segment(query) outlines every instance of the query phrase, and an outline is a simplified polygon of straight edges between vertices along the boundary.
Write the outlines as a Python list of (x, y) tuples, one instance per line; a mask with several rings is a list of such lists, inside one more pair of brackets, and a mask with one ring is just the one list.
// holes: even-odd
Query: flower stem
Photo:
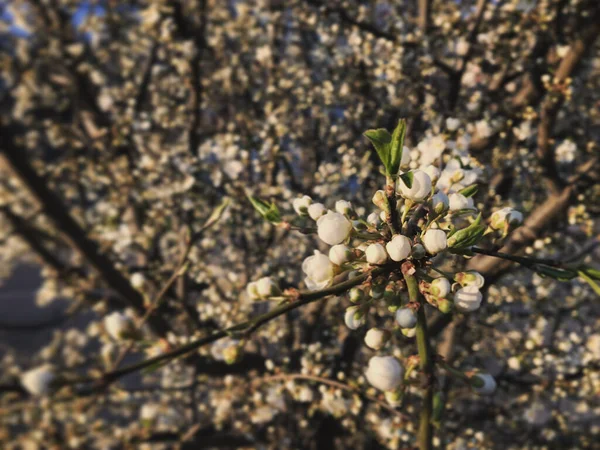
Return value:
[(406, 282), (410, 301), (413, 302), (419, 302), (420, 306), (417, 312), (417, 319), (416, 336), (419, 359), (419, 366), (422, 377), (422, 385), (424, 390), (423, 403), (420, 415), (419, 429), (418, 434), (418, 444), (419, 450), (428, 450), (432, 448), (432, 425), (431, 421), (433, 409), (433, 380), (434, 376), (433, 367), (433, 361), (428, 332), (423, 300), (419, 293), (418, 282), (413, 273), (415, 268), (410, 264), (410, 269), (406, 264), (401, 268)]

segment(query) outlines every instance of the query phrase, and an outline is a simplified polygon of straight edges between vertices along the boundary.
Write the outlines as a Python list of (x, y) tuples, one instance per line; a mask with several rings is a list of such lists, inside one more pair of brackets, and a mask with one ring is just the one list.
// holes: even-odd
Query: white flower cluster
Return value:
[[(349, 290), (348, 295), (353, 305), (346, 309), (343, 320), (348, 328), (356, 330), (370, 323), (370, 309), (381, 300), (393, 315), (394, 327), (407, 337), (415, 336), (419, 321), (419, 310), (427, 304), (445, 313), (452, 311), (471, 313), (481, 307), (484, 276), (473, 271), (448, 274), (436, 267), (437, 256), (448, 251), (458, 254), (467, 253), (486, 236), (505, 237), (510, 230), (522, 223), (523, 215), (511, 208), (501, 209), (492, 215), (488, 224), (484, 224), (473, 200), (479, 171), (471, 167), (469, 158), (457, 156), (449, 159), (441, 171), (437, 166), (447, 145), (440, 137), (429, 137), (418, 145), (420, 167), (408, 172), (400, 172), (397, 177), (388, 177), (386, 188), (376, 192), (372, 200), (377, 209), (369, 212), (363, 217), (357, 213), (350, 202), (339, 199), (332, 210), (306, 195), (293, 200), (293, 208), (298, 216), (291, 224), (304, 232), (315, 231), (322, 242), (331, 246), (327, 255), (317, 250), (303, 261), (304, 282), (309, 291), (321, 290), (333, 284), (335, 280), (351, 279), (359, 273), (381, 268), (384, 275), (373, 276)], [(392, 399), (402, 382), (404, 370), (400, 362), (393, 356), (374, 356), (369, 363), (365, 376), (373, 386), (387, 392)], [(393, 330), (373, 326), (367, 331), (364, 341), (367, 346), (376, 351), (384, 350), (394, 335)], [(275, 298), (280, 292), (276, 284), (267, 277), (248, 284), (248, 293), (251, 299)], [(410, 150), (405, 147), (398, 167), (405, 170), (410, 164)], [(408, 285), (407, 270), (415, 281), (412, 296), (407, 295)], [(423, 156), (428, 152), (434, 154), (435, 158)]]

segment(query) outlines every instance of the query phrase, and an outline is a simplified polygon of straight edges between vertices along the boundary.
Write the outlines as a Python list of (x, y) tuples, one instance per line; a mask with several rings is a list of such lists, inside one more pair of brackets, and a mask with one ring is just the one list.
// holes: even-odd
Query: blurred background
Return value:
[[(31, 398), (18, 381), (23, 372), (46, 363), (61, 373), (93, 376), (139, 361), (269, 310), (267, 302), (252, 302), (244, 291), (248, 282), (270, 275), (284, 288), (302, 286), (301, 262), (321, 245), (315, 237), (273, 227), (262, 220), (245, 197), (249, 194), (276, 202), (283, 214), (293, 216), (292, 199), (306, 194), (332, 208), (337, 199), (350, 200), (359, 213), (372, 211), (371, 196), (383, 183), (377, 156), (361, 133), (370, 128), (393, 128), (401, 116), (409, 121), (407, 139), (413, 168), (442, 156), (467, 158), (478, 175), (477, 205), (485, 211), (511, 205), (525, 214), (525, 226), (505, 243), (504, 251), (563, 261), (599, 262), (600, 8), (598, 0), (430, 0), (380, 1), (262, 0), (118, 1), (0, 0), (0, 443), (2, 448), (412, 448), (419, 397), (411, 392), (398, 415), (354, 391), (294, 379), (290, 374), (305, 374), (367, 389), (362, 376), (370, 351), (362, 345), (362, 332), (349, 332), (342, 323), (346, 298), (314, 303), (267, 324), (241, 345), (234, 338), (203, 348), (166, 366), (130, 374), (102, 389), (80, 391), (75, 383), (57, 400)], [(600, 431), (600, 304), (593, 288), (577, 279), (561, 284), (493, 258), (479, 256), (463, 263), (487, 276), (485, 306), (477, 313), (451, 322), (442, 317), (430, 317), (438, 353), (460, 368), (483, 367), (497, 378), (500, 388), (491, 398), (475, 397), (467, 387), (441, 379), (447, 410), (436, 430), (438, 448), (596, 448)], [(144, 339), (132, 345), (114, 342), (102, 320), (114, 310), (140, 316), (157, 297), (162, 301), (143, 324)], [(202, 226), (226, 197), (231, 201), (215, 226)], [(405, 357), (415, 352), (411, 339), (398, 337), (398, 352)]]

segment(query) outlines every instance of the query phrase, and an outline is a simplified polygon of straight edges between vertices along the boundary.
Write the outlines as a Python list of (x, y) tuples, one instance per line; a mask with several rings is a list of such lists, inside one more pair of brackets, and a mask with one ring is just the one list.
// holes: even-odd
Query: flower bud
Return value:
[(431, 192), (432, 184), (431, 178), (429, 176), (426, 172), (419, 170), (412, 171), (413, 178), (411, 187), (409, 188), (400, 177), (398, 187), (401, 195), (405, 198), (417, 202), (424, 200)]
[(347, 216), (347, 215), (351, 214), (353, 208), (351, 203), (347, 201), (343, 200), (338, 200), (335, 205), (335, 208), (338, 213), (342, 214)]
[(40, 396), (48, 394), (50, 392), (52, 384), (56, 378), (51, 365), (46, 364), (30, 370), (23, 373), (20, 378), (20, 382), (27, 392), (34, 396)]
[(428, 165), (422, 170), (430, 177), (432, 184), (436, 183), (440, 176), (440, 171), (438, 168), (433, 165)]
[(374, 356), (369, 361), (368, 367), (365, 375), (369, 383), (374, 387), (383, 391), (391, 391), (395, 389), (401, 384), (403, 376), (404, 370), (396, 358), (389, 356)]
[(468, 271), (466, 272), (460, 272), (455, 274), (455, 281), (456, 281), (463, 286), (469, 286), (473, 285), (480, 289), (484, 286), (485, 278), (479, 273), (475, 271)]
[(240, 348), (239, 345), (230, 345), (223, 350), (223, 360), (228, 364), (234, 364), (240, 358), (241, 354)]
[(472, 379), (472, 389), (477, 393), (483, 395), (490, 395), (494, 393), (497, 387), (497, 383), (492, 375), (485, 373), (481, 373), (473, 375)]
[(107, 332), (114, 340), (122, 340), (134, 337), (136, 333), (135, 326), (129, 317), (119, 312), (114, 312), (105, 317), (104, 321), (104, 325)]
[(408, 338), (412, 338), (415, 337), (416, 333), (416, 327), (412, 328), (403, 328), (401, 329), (401, 333)]
[(312, 202), (312, 200), (310, 196), (304, 195), (303, 197), (294, 199), (292, 203), (293, 207), (293, 208), (298, 215), (304, 216), (308, 214), (308, 208)]
[(449, 207), (449, 199), (447, 195), (442, 191), (438, 191), (432, 198), (431, 203), (433, 211), (438, 215), (442, 215), (448, 211)]
[(259, 279), (256, 284), (258, 293), (262, 298), (273, 296), (280, 294), (280, 290), (278, 286), (271, 278), (267, 277), (262, 277), (264, 278)]
[(248, 295), (251, 300), (259, 300), (261, 296), (260, 295), (258, 291), (258, 286), (256, 281), (255, 281), (248, 283), (246, 290)]
[(478, 287), (474, 285), (466, 286), (457, 291), (454, 295), (454, 302), (456, 309), (462, 312), (471, 312), (476, 310), (480, 307), (482, 299), (482, 295), (480, 292)]
[(335, 267), (327, 256), (317, 251), (315, 251), (314, 255), (308, 257), (303, 261), (302, 268), (303, 272), (306, 274), (305, 283), (309, 290), (316, 290), (321, 289), (329, 285), (335, 276)]
[(405, 259), (410, 255), (411, 251), (411, 242), (406, 236), (402, 235), (394, 235), (390, 241), (386, 244), (386, 248), (387, 252), (392, 260), (397, 262), (401, 261)]
[(465, 196), (459, 193), (453, 193), (449, 195), (449, 210), (453, 212), (459, 211), (465, 209), (474, 209), (473, 199), (469, 197), (465, 197)]
[(409, 308), (399, 308), (396, 313), (395, 318), (400, 327), (403, 328), (411, 329), (415, 327), (417, 323), (417, 317), (416, 313), (413, 309)]
[(397, 407), (401, 405), (403, 393), (402, 390), (397, 390), (393, 391), (385, 391), (384, 396), (389, 405), (393, 407)]
[(160, 414), (160, 410), (157, 404), (145, 403), (140, 409), (140, 419), (144, 425), (153, 426), (154, 422)]
[(382, 244), (377, 243), (373, 243), (375, 244), (370, 244), (367, 248), (365, 253), (367, 262), (371, 264), (384, 264), (387, 260), (388, 256), (386, 251)]
[(387, 213), (390, 211), (388, 199), (384, 191), (382, 190), (378, 190), (374, 195), (372, 200), (375, 205), (379, 208)]
[(339, 244), (348, 238), (352, 230), (352, 224), (344, 215), (330, 211), (328, 213), (318, 219), (317, 224), (317, 230), (319, 238), (329, 245), (334, 245)]
[(460, 119), (450, 117), (446, 119), (446, 128), (450, 131), (455, 131), (459, 128), (460, 124)]
[(368, 215), (367, 219), (367, 223), (375, 227), (377, 227), (383, 222), (380, 218), (380, 214), (376, 212), (373, 212)]
[(337, 265), (341, 265), (352, 260), (353, 256), (352, 250), (347, 246), (343, 244), (339, 244), (332, 246), (329, 252), (329, 258), (332, 263)]
[(446, 234), (443, 230), (437, 229), (429, 229), (424, 235), (422, 239), (423, 244), (428, 253), (432, 254), (436, 254), (446, 249), (447, 247), (447, 239)]
[(362, 302), (365, 298), (366, 296), (363, 289), (357, 287), (353, 287), (349, 292), (349, 300), (353, 303), (358, 303)]
[(508, 226), (515, 227), (521, 225), (523, 221), (523, 217), (522, 213), (509, 207), (507, 207), (493, 213), (491, 219), (490, 224), (493, 229), (501, 230)]
[(430, 285), (430, 290), (429, 288), (430, 293), (436, 297), (441, 298), (446, 298), (451, 291), (451, 285), (448, 279), (441, 277), (443, 278), (438, 278), (433, 280)]
[(374, 350), (380, 350), (385, 344), (389, 340), (390, 334), (387, 330), (383, 330), (378, 328), (371, 328), (366, 334), (364, 340), (365, 344), (370, 348)]
[(312, 219), (316, 221), (328, 211), (322, 203), (312, 203), (308, 208), (308, 214)]
[(140, 290), (145, 286), (146, 280), (146, 279), (142, 273), (138, 272), (135, 273), (130, 276), (130, 282), (132, 286), (133, 287), (138, 290)]
[(361, 310), (360, 306), (353, 306), (348, 308), (347, 308), (345, 313), (344, 320), (347, 327), (352, 330), (355, 330), (366, 323), (366, 318), (364, 314)]

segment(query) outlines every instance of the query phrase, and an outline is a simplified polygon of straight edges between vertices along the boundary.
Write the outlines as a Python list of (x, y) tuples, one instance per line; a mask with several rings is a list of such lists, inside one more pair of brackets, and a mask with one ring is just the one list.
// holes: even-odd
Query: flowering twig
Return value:
[(91, 378), (76, 380), (80, 382), (92, 382), (97, 381), (104, 385), (108, 385), (124, 376), (150, 367), (168, 362), (187, 354), (201, 347), (212, 343), (229, 336), (233, 333), (242, 333), (248, 335), (263, 325), (280, 316), (300, 307), (329, 296), (338, 295), (366, 281), (369, 277), (383, 274), (392, 270), (393, 266), (381, 266), (349, 280), (318, 291), (301, 291), (298, 296), (298, 301), (284, 304), (262, 315), (220, 331), (215, 332), (209, 335), (165, 353), (105, 374), (99, 378)]

